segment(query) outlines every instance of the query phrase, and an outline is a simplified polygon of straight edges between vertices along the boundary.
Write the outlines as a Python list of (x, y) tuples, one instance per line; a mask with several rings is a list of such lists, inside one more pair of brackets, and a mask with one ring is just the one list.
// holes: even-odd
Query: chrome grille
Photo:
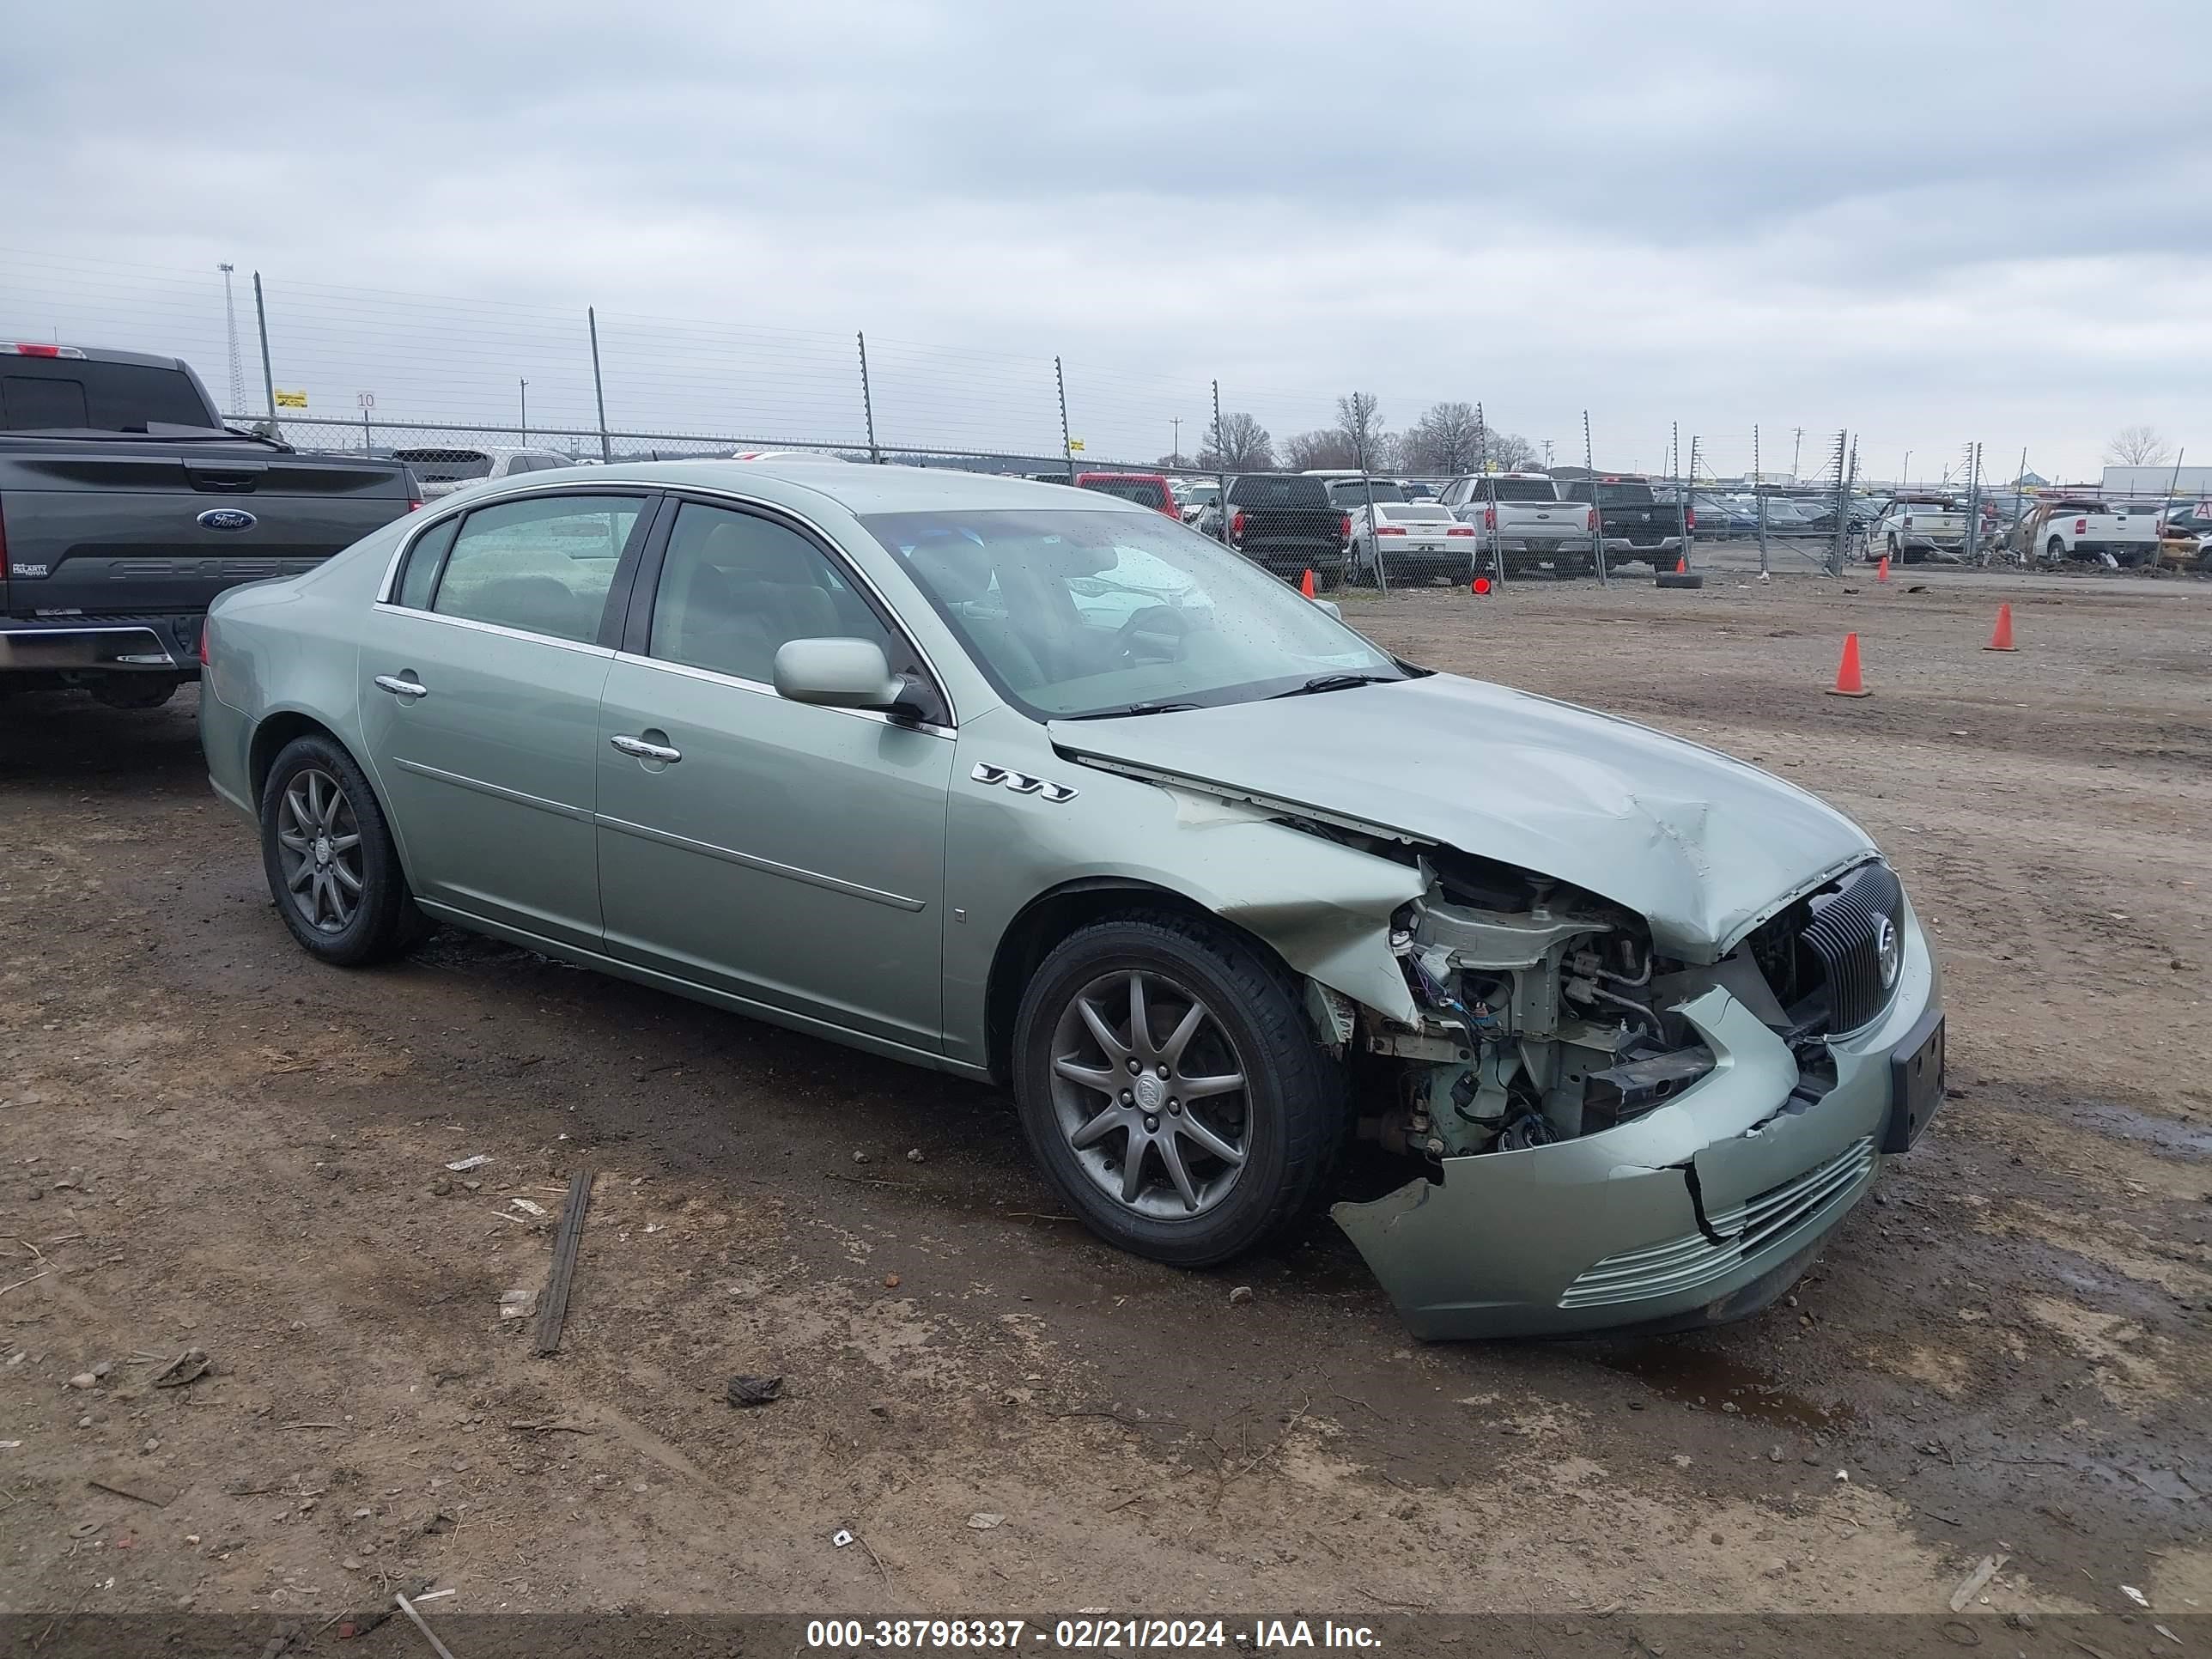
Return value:
[(1848, 1032), (1870, 1023), (1887, 1004), (1895, 987), (1882, 982), (1879, 947), (1884, 923), (1888, 925), (1898, 949), (1902, 950), (1904, 922), (1902, 885), (1886, 865), (1873, 861), (1846, 875), (1835, 891), (1814, 896), (1809, 902), (1810, 918), (1801, 933), (1801, 942), (1818, 957), (1825, 969), (1831, 1033)]
[(1717, 1246), (1700, 1232), (1606, 1258), (1580, 1274), (1559, 1299), (1561, 1309), (1587, 1308), (1670, 1297), (1717, 1280), (1761, 1252), (1826, 1215), (1831, 1206), (1869, 1175), (1876, 1163), (1873, 1139), (1860, 1138), (1831, 1160), (1729, 1211), (1708, 1218), (1715, 1231), (1730, 1242)]

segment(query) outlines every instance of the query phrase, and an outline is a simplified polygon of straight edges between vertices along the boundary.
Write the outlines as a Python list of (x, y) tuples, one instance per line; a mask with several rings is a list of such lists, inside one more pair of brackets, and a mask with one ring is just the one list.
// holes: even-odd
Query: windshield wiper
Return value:
[(1338, 672), (1312, 678), (1296, 688), (1274, 695), (1270, 700), (1399, 681), (1404, 676), (1347, 672)]
[(1201, 706), (1191, 702), (1141, 702), (1084, 714), (1060, 717), (1070, 720), (1091, 720), (1131, 717), (1191, 710)]

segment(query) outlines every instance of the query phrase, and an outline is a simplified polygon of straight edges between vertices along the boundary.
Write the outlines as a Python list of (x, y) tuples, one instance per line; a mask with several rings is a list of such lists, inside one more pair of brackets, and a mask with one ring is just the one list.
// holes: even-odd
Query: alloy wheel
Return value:
[(309, 927), (326, 935), (343, 933), (357, 915), (364, 890), (361, 830), (352, 804), (337, 777), (319, 768), (307, 766), (290, 778), (281, 797), (276, 829), (279, 858), (289, 901)]
[(1246, 1070), (1224, 1026), (1201, 999), (1158, 972), (1129, 969), (1099, 976), (1085, 986), (1065, 1006), (1054, 1033), (1051, 1091), (1059, 1124), (1082, 1172), (1102, 1193), (1132, 1212), (1157, 1220), (1189, 1220), (1219, 1206), (1240, 1178), (1251, 1150)]

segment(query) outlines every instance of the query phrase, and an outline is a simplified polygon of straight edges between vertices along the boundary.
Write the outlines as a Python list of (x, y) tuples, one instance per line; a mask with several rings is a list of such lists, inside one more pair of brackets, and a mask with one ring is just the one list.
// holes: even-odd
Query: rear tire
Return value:
[(2046, 544), (2045, 553), (2048, 559), (2054, 562), (2062, 561), (2067, 556), (2067, 550), (2062, 538), (2054, 535)]
[(412, 901), (388, 824), (365, 775), (342, 746), (327, 736), (314, 732), (295, 739), (278, 754), (263, 785), (259, 809), (265, 875), (279, 915), (301, 946), (322, 961), (342, 966), (362, 966), (401, 955), (428, 934), (430, 927)]
[[(1304, 1213), (1323, 1194), (1347, 1135), (1343, 1074), (1315, 1042), (1291, 975), (1253, 945), (1217, 922), (1170, 914), (1139, 913), (1096, 922), (1070, 935), (1045, 958), (1025, 990), (1013, 1037), (1012, 1079), (1018, 1113), (1035, 1158), (1082, 1220), (1103, 1239), (1138, 1255), (1184, 1267), (1211, 1266), (1246, 1252)], [(1176, 1090), (1211, 1085), (1185, 1098)]]
[(1661, 571), (1655, 576), (1655, 582), (1658, 588), (1685, 590), (1699, 590), (1703, 585), (1703, 574), (1699, 572), (1686, 572)]

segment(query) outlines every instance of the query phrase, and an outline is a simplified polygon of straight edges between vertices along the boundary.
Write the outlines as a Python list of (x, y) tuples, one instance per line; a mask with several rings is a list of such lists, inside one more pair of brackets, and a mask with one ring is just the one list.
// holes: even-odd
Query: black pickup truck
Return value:
[(200, 622), (214, 595), (239, 583), (299, 574), (417, 505), (409, 470), (398, 461), (301, 453), (278, 440), (224, 428), (197, 374), (180, 359), (0, 340), (0, 690), (78, 685), (113, 707), (157, 707), (198, 672)]
[(1595, 478), (1562, 482), (1559, 487), (1565, 499), (1586, 502), (1595, 500), (1599, 511), (1606, 559), (1609, 568), (1636, 562), (1650, 562), (1655, 569), (1669, 568), (1684, 550), (1686, 528), (1694, 528), (1695, 514), (1675, 504), (1659, 501), (1650, 480), (1633, 475), (1608, 475)]
[(1324, 479), (1308, 474), (1246, 474), (1231, 477), (1224, 508), (1210, 509), (1200, 526), (1270, 572), (1296, 583), (1310, 569), (1322, 592), (1336, 588), (1346, 573), (1351, 529), (1349, 514), (1332, 503)]

